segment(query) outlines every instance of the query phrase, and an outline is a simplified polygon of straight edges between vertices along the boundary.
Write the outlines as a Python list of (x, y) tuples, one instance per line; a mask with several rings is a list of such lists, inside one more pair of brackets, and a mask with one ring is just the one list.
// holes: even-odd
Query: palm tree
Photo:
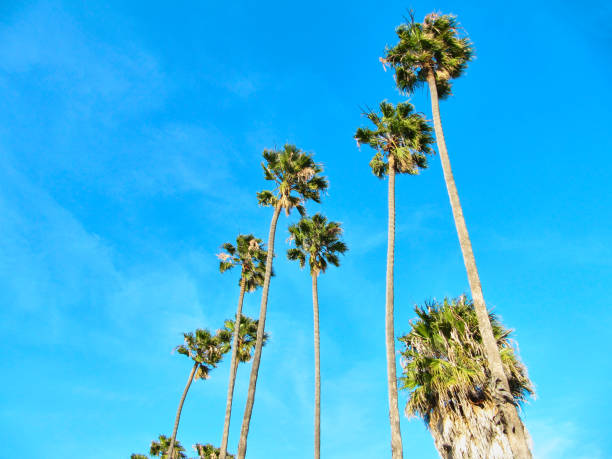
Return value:
[(491, 371), (491, 385), (501, 403), (501, 407), (506, 422), (511, 431), (510, 440), (515, 457), (527, 458), (531, 456), (527, 439), (528, 435), (513, 403), (509, 385), (494, 337), (486, 306), (471, 244), (452, 171), (444, 137), (439, 110), (439, 98), (443, 99), (451, 95), (451, 80), (462, 75), (473, 55), (473, 45), (467, 37), (460, 37), (458, 32), (459, 26), (454, 16), (434, 13), (426, 16), (423, 23), (415, 23), (413, 16), (409, 22), (398, 27), (396, 31), (400, 42), (394, 47), (387, 50), (383, 63), (392, 65), (395, 70), (395, 78), (398, 88), (405, 93), (411, 93), (426, 83), (429, 87), (436, 138), (446, 184), (476, 312), (487, 358)]
[(257, 194), (259, 205), (275, 207), (270, 227), (265, 275), (261, 303), (256, 344), (250, 377), (249, 388), (241, 432), (238, 451), (238, 459), (244, 459), (246, 453), (247, 439), (254, 400), (263, 343), (269, 286), (272, 269), (272, 261), (274, 254), (274, 240), (277, 222), (280, 213), (283, 208), (288, 216), (294, 207), (303, 215), (305, 211), (303, 205), (309, 199), (320, 203), (320, 195), (328, 186), (327, 180), (321, 175), (322, 167), (314, 162), (311, 155), (305, 153), (293, 145), (286, 144), (282, 150), (264, 150), (263, 154), (264, 160), (262, 164), (265, 179), (274, 182), (275, 187), (272, 191), (265, 190)]
[(220, 330), (216, 335), (212, 335), (208, 330), (197, 329), (194, 333), (184, 333), (184, 344), (175, 347), (177, 352), (190, 358), (194, 361), (188, 380), (180, 401), (177, 412), (173, 432), (170, 441), (168, 452), (169, 458), (173, 459), (174, 447), (182, 408), (188, 391), (194, 378), (197, 379), (208, 379), (210, 370), (216, 367), (221, 360), (224, 353), (228, 352), (231, 335), (225, 330)]
[[(221, 449), (215, 447), (211, 444), (195, 444), (194, 447), (200, 459), (217, 459), (221, 457)], [(235, 459), (234, 455), (226, 453), (227, 459)]]
[(336, 222), (327, 222), (327, 218), (318, 213), (311, 218), (303, 218), (296, 224), (290, 226), (289, 231), (296, 247), (288, 250), (287, 255), (290, 260), (298, 260), (303, 269), (308, 258), (312, 280), (312, 287), (314, 322), (315, 379), (315, 409), (314, 432), (314, 459), (320, 459), (320, 353), (318, 296), (317, 279), (319, 274), (325, 272), (329, 263), (335, 266), (339, 266), (339, 259), (338, 254), (344, 254), (348, 249), (344, 242), (339, 239), (342, 232), (340, 224)]
[[(437, 449), (443, 459), (501, 459), (513, 456), (505, 426), (501, 422), (496, 396), (489, 386), (490, 373), (473, 303), (463, 297), (449, 302), (446, 298), (442, 304), (433, 303), (415, 309), (419, 319), (411, 324), (411, 332), (398, 339), (404, 343), (402, 388), (411, 391), (405, 413), (410, 417), (421, 417), (431, 432)], [(527, 395), (534, 392), (525, 368), (518, 359), (510, 343), (510, 330), (505, 329), (496, 317), (490, 313), (489, 317), (506, 376), (509, 382), (513, 403), (518, 406), (526, 400)]]
[(240, 291), (236, 316), (236, 320), (241, 326), (233, 328), (233, 344), (230, 369), (230, 377), (228, 388), (224, 426), (220, 455), (220, 459), (226, 459), (227, 448), (236, 373), (238, 365), (237, 354), (239, 350), (237, 343), (239, 339), (239, 330), (242, 330), (241, 316), (244, 296), (245, 292), (252, 292), (263, 285), (265, 274), (265, 262), (267, 254), (262, 245), (262, 240), (256, 238), (251, 234), (246, 235), (239, 235), (236, 240), (236, 246), (228, 243), (221, 245), (225, 252), (218, 255), (220, 262), (220, 272), (222, 273), (236, 266), (241, 266), (241, 273), (239, 283)]
[[(258, 325), (258, 320), (254, 320), (247, 316), (242, 315), (239, 323), (239, 327), (236, 328), (237, 319), (233, 321), (231, 320), (225, 320), (224, 327), (226, 333), (234, 337), (232, 353), (235, 357), (235, 365), (232, 366), (232, 371), (230, 375), (230, 385), (235, 381), (237, 373), (238, 363), (245, 363), (251, 360), (256, 341)], [(225, 450), (221, 446), (219, 458), (227, 456), (227, 441), (226, 439)], [(268, 334), (264, 333), (263, 345), (265, 345), (268, 339)], [(226, 414), (226, 423), (225, 427), (229, 429), (229, 422)]]
[(359, 128), (355, 135), (358, 145), (367, 144), (377, 151), (370, 163), (374, 175), (381, 179), (388, 174), (388, 240), (386, 286), (386, 303), (385, 322), (387, 367), (392, 458), (398, 459), (403, 457), (398, 404), (395, 351), (394, 320), (394, 281), (393, 277), (394, 265), (395, 229), (395, 173), (418, 174), (419, 170), (427, 166), (426, 155), (432, 153), (430, 146), (433, 141), (430, 126), (422, 115), (414, 112), (414, 107), (408, 103), (401, 103), (394, 107), (391, 103), (383, 102), (380, 104), (381, 116), (371, 111), (365, 115), (375, 125), (376, 129)]
[[(152, 456), (159, 457), (163, 459), (183, 459), (188, 457), (184, 453), (185, 449), (179, 444), (181, 443), (176, 440), (172, 446), (172, 440), (164, 435), (159, 435), (159, 441), (152, 440), (149, 453)], [(173, 448), (173, 452), (171, 452), (171, 445)]]

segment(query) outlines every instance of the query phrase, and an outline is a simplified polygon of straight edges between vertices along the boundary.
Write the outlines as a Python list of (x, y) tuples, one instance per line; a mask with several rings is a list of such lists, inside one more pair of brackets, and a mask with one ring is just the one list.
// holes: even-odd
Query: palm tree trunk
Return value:
[(179, 424), (180, 417), (182, 409), (186, 396), (194, 377), (198, 365), (197, 361), (192, 368), (185, 388), (180, 401), (177, 412), (173, 431), (168, 452), (168, 458), (173, 459), (174, 446), (177, 432)]
[(387, 368), (389, 403), (389, 413), (391, 429), (391, 439), (392, 459), (403, 459), (403, 453), (398, 405), (398, 397), (395, 352), (394, 317), (394, 255), (395, 233), (395, 159), (393, 155), (389, 155), (388, 216), (388, 239), (387, 262), (386, 285), (386, 300), (385, 321)]
[(471, 244), (464, 218), (447, 151), (441, 122), (435, 76), (434, 72), (430, 69), (428, 77), (435, 133), (443, 171), (449, 197), (469, 282), (479, 326), (492, 379), (492, 388), (499, 403), (509, 430), (508, 434), (514, 457), (521, 458), (532, 458), (527, 439), (528, 435), (515, 407), (496, 342), (493, 333), (482, 291), (481, 285)]
[(240, 292), (234, 327), (234, 333), (231, 360), (230, 377), (228, 387), (224, 428), (220, 452), (219, 459), (226, 459), (226, 455), (228, 442), (233, 396), (238, 364), (237, 354), (238, 348), (239, 330), (241, 319), (241, 314), (245, 290), (245, 280), (242, 276), (240, 286)]
[(462, 405), (462, 414), (446, 413), (432, 417), (429, 422), (429, 430), (433, 436), (435, 445), (442, 459), (505, 459), (513, 457), (513, 455), (505, 428), (500, 421), (499, 411), (496, 405), (489, 403), (485, 403), (481, 406), (472, 404)]
[(245, 459), (247, 444), (247, 439), (254, 402), (259, 367), (260, 363), (263, 344), (268, 294), (272, 268), (272, 263), (274, 255), (274, 241), (276, 228), (281, 209), (280, 204), (276, 204), (270, 227), (268, 242), (268, 247), (265, 276), (262, 291), (261, 303), (256, 342), (250, 378), (249, 387), (242, 427), (238, 450), (238, 459)]
[(320, 349), (319, 326), (319, 311), (318, 300), (317, 273), (312, 273), (312, 280), (313, 311), (314, 317), (314, 342), (315, 364), (315, 408), (314, 431), (314, 459), (320, 459), (320, 377)]

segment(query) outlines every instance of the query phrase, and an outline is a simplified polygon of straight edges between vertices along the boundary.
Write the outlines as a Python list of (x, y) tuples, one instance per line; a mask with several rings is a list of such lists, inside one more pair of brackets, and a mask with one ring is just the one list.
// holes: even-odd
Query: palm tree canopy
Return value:
[[(205, 444), (203, 445), (198, 443), (194, 445), (194, 449), (196, 450), (198, 455), (200, 459), (218, 459), (220, 452), (220, 448), (215, 447), (211, 444)], [(227, 453), (226, 456), (227, 459), (235, 459), (234, 455)]]
[(328, 185), (327, 179), (319, 174), (323, 171), (321, 166), (315, 163), (311, 155), (305, 153), (293, 145), (286, 144), (282, 150), (264, 150), (263, 155), (265, 161), (262, 164), (265, 179), (275, 183), (274, 189), (261, 191), (257, 195), (259, 204), (265, 206), (275, 206), (279, 203), (288, 215), (294, 206), (301, 215), (305, 216), (304, 202), (309, 199), (320, 203), (320, 194), (327, 189)]
[(396, 108), (390, 103), (383, 101), (380, 105), (381, 114), (370, 111), (364, 115), (375, 125), (376, 129), (358, 128), (354, 137), (359, 145), (366, 144), (377, 151), (370, 163), (373, 173), (379, 178), (384, 178), (388, 173), (388, 164), (389, 156), (393, 156), (395, 160), (395, 169), (396, 173), (418, 174), (419, 170), (427, 167), (426, 155), (434, 153), (430, 145), (435, 141), (431, 135), (432, 129), (423, 115), (415, 112), (412, 103), (399, 103)]
[(412, 93), (417, 88), (427, 83), (427, 76), (430, 68), (434, 71), (439, 98), (443, 99), (451, 95), (451, 80), (462, 75), (474, 53), (473, 46), (469, 38), (459, 36), (459, 25), (455, 16), (432, 13), (425, 17), (423, 23), (416, 23), (411, 12), (410, 21), (397, 27), (396, 31), (399, 41), (396, 46), (386, 49), (385, 56), (382, 60), (383, 64), (389, 64), (394, 68), (396, 83), (400, 90), (407, 93)]
[[(419, 318), (411, 324), (411, 331), (398, 339), (406, 346), (402, 353), (403, 375), (400, 379), (403, 389), (409, 390), (410, 394), (406, 409), (407, 416), (418, 416), (423, 418), (427, 424), (446, 414), (460, 415), (464, 407), (487, 404), (494, 402), (489, 386), (490, 376), (477, 321), (477, 317), (472, 302), (462, 297), (451, 301), (445, 299), (441, 304), (433, 303), (414, 308)], [(525, 401), (528, 394), (533, 394), (533, 388), (525, 367), (517, 358), (509, 338), (511, 331), (505, 328), (493, 313), (489, 315), (515, 405)]]
[(251, 234), (244, 235), (240, 234), (236, 240), (236, 247), (230, 243), (225, 243), (221, 247), (224, 251), (216, 256), (220, 261), (219, 269), (221, 273), (233, 268), (235, 266), (242, 266), (239, 284), (244, 278), (245, 284), (245, 291), (252, 292), (263, 285), (265, 274), (265, 268), (267, 252), (261, 239), (256, 238)]
[(325, 272), (329, 263), (335, 266), (339, 266), (339, 259), (338, 254), (344, 254), (348, 249), (345, 243), (339, 239), (343, 231), (340, 224), (332, 221), (328, 222), (326, 217), (317, 212), (312, 218), (304, 217), (297, 223), (290, 226), (289, 231), (291, 235), (291, 239), (295, 244), (297, 248), (292, 248), (287, 251), (288, 260), (298, 260), (302, 269), (308, 261), (312, 275), (321, 272)]
[(217, 364), (221, 361), (223, 354), (229, 350), (229, 344), (231, 341), (231, 335), (227, 333), (223, 330), (219, 330), (217, 334), (213, 336), (208, 330), (198, 329), (193, 333), (184, 333), (184, 344), (175, 347), (177, 352), (190, 358), (199, 365), (195, 376), (196, 378), (207, 379), (211, 369), (216, 368)]
[(171, 438), (167, 437), (164, 435), (159, 435), (159, 441), (152, 440), (149, 453), (152, 456), (160, 457), (163, 459), (182, 459), (187, 457), (184, 453), (185, 449), (182, 447), (178, 441), (175, 441), (174, 446), (173, 458), (168, 458), (168, 451), (170, 447)]
[[(237, 352), (238, 361), (243, 363), (251, 360), (252, 356), (252, 352), (255, 346), (259, 321), (248, 317), (249, 316), (242, 315), (240, 321), (239, 329), (238, 333)], [(226, 320), (224, 324), (226, 332), (233, 336), (235, 328), (235, 320)], [(269, 337), (268, 333), (264, 333), (263, 345), (265, 345)]]

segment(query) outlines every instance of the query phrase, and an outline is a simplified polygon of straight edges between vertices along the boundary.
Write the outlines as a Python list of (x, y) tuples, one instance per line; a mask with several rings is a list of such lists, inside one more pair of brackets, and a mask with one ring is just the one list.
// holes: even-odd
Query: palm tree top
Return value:
[(359, 145), (366, 144), (377, 151), (370, 163), (373, 173), (379, 178), (384, 178), (388, 173), (388, 161), (391, 154), (395, 160), (395, 169), (396, 173), (418, 174), (419, 170), (427, 167), (427, 160), (425, 155), (434, 153), (430, 146), (435, 142), (431, 134), (432, 128), (422, 114), (414, 112), (414, 106), (408, 102), (400, 103), (395, 107), (391, 103), (384, 101), (380, 103), (380, 115), (371, 110), (364, 114), (375, 126), (374, 130), (367, 128), (358, 128), (354, 137)]
[(326, 190), (328, 186), (327, 179), (319, 174), (324, 170), (320, 165), (315, 163), (311, 155), (304, 152), (293, 145), (287, 144), (280, 150), (264, 150), (263, 155), (264, 160), (262, 164), (265, 179), (275, 183), (273, 190), (265, 190), (257, 193), (259, 204), (265, 206), (275, 206), (279, 203), (288, 215), (294, 206), (301, 215), (305, 215), (304, 202), (309, 199), (319, 203), (321, 192)]
[(236, 247), (230, 243), (224, 243), (221, 247), (224, 251), (216, 256), (220, 260), (219, 269), (221, 273), (231, 269), (236, 266), (241, 266), (241, 276), (239, 280), (239, 285), (244, 279), (245, 283), (245, 291), (252, 292), (263, 285), (265, 274), (265, 267), (267, 255), (263, 241), (250, 234), (245, 235), (239, 234), (236, 240)]
[[(436, 422), (436, 418), (452, 411), (459, 413), (463, 406), (490, 404), (494, 401), (489, 386), (490, 377), (473, 303), (463, 297), (450, 301), (446, 298), (441, 304), (431, 303), (414, 309), (419, 319), (411, 322), (411, 331), (398, 339), (406, 346), (402, 353), (403, 375), (400, 380), (404, 389), (408, 389), (410, 394), (406, 409), (406, 415), (422, 417), (429, 426), (430, 421)], [(529, 394), (533, 394), (533, 387), (528, 377), (526, 369), (515, 354), (509, 337), (512, 331), (505, 328), (493, 313), (489, 315), (515, 405), (524, 402)]]
[(338, 254), (344, 254), (348, 249), (345, 243), (340, 240), (342, 229), (340, 223), (332, 221), (328, 222), (326, 217), (319, 213), (317, 213), (310, 218), (304, 217), (297, 223), (290, 226), (289, 231), (291, 235), (290, 239), (295, 243), (296, 248), (292, 248), (287, 251), (288, 260), (298, 260), (302, 268), (305, 266), (307, 259), (310, 267), (311, 274), (317, 274), (320, 272), (325, 272), (329, 263), (335, 266), (339, 266), (339, 259)]
[[(210, 443), (206, 444), (202, 444), (196, 443), (193, 447), (196, 451), (200, 459), (218, 459), (220, 452), (220, 448), (216, 447)], [(235, 459), (234, 455), (226, 453), (226, 459)]]
[(170, 447), (171, 438), (164, 435), (159, 435), (159, 441), (152, 440), (149, 453), (152, 456), (160, 457), (163, 459), (182, 459), (188, 457), (184, 454), (185, 448), (177, 441), (175, 441), (174, 446), (173, 458), (168, 458), (168, 451)]
[(443, 99), (452, 94), (451, 80), (460, 77), (466, 69), (469, 61), (473, 59), (474, 53), (473, 45), (469, 38), (459, 36), (460, 26), (455, 16), (449, 14), (443, 15), (435, 12), (427, 15), (422, 23), (415, 22), (411, 11), (409, 21), (397, 27), (396, 31), (399, 41), (397, 45), (385, 50), (385, 57), (380, 59), (385, 64), (389, 64), (394, 68), (396, 83), (399, 89), (406, 93), (412, 93), (417, 88), (426, 84), (429, 68), (434, 71), (439, 98)]
[[(252, 352), (255, 346), (259, 321), (244, 315), (241, 316), (238, 335), (237, 352), (238, 361), (244, 363), (250, 361), (252, 357)], [(233, 320), (226, 320), (224, 324), (225, 331), (232, 336), (233, 335), (235, 328), (236, 315)], [(268, 333), (264, 332), (263, 345), (265, 345), (269, 337)]]
[(177, 352), (190, 358), (199, 365), (195, 377), (204, 379), (208, 378), (210, 370), (216, 367), (221, 360), (223, 356), (229, 349), (228, 345), (231, 341), (231, 336), (223, 330), (219, 330), (217, 334), (213, 335), (207, 329), (198, 329), (193, 333), (184, 333), (184, 344), (175, 347)]

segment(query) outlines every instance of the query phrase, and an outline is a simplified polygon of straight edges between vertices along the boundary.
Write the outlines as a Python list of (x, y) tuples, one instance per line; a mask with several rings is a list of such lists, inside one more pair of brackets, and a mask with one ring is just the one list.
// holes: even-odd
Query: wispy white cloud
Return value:
[(599, 445), (584, 440), (588, 437), (584, 431), (578, 425), (571, 421), (559, 422), (552, 419), (546, 420), (528, 420), (528, 426), (533, 442), (534, 459), (597, 459), (605, 457)]

